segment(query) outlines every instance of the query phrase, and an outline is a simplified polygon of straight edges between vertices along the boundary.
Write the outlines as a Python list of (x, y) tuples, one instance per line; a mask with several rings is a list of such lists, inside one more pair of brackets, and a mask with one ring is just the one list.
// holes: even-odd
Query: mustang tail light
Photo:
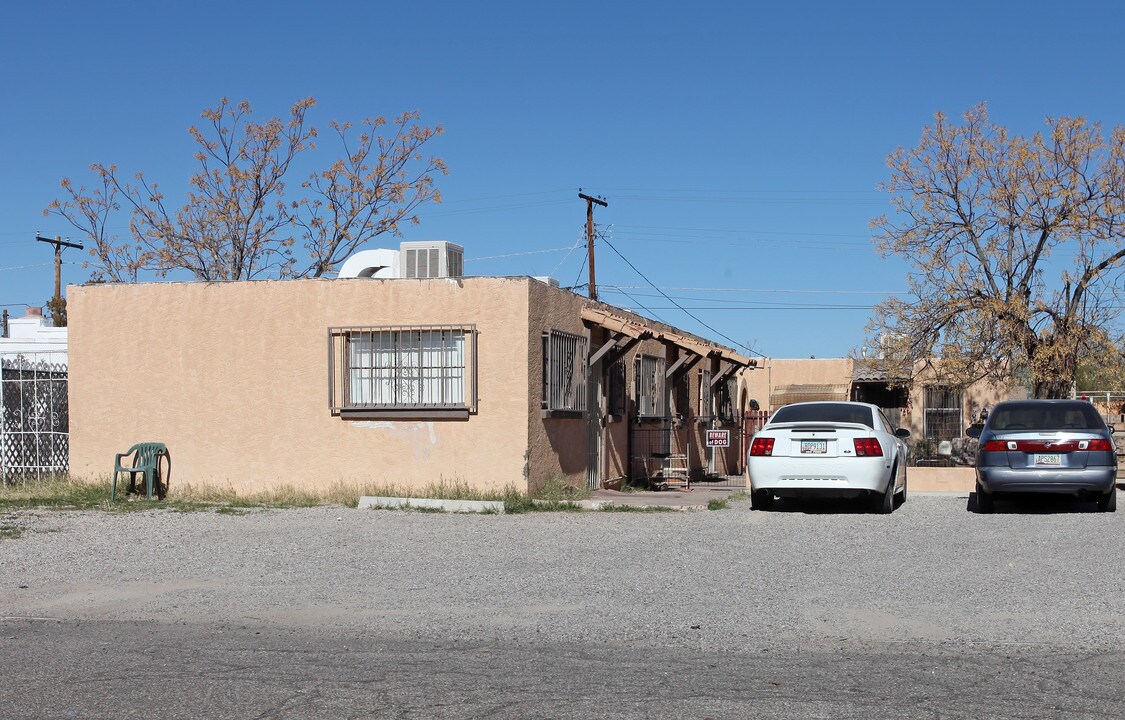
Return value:
[(883, 454), (881, 446), (879, 442), (876, 438), (854, 438), (854, 444), (856, 456), (866, 457), (869, 456), (882, 456)]
[(775, 440), (774, 438), (766, 437), (760, 437), (753, 440), (750, 451), (750, 456), (772, 456)]

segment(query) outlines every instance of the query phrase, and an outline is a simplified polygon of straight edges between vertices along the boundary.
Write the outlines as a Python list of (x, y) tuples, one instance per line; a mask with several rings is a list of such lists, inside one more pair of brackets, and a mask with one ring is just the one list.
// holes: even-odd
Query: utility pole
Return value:
[(50, 304), (53, 316), (62, 316), (65, 320), (65, 313), (61, 293), (61, 251), (63, 246), (80, 249), (84, 247), (81, 243), (72, 243), (57, 236), (53, 239), (42, 237), (37, 234), (35, 240), (51, 244), (55, 246), (54, 295)]
[(586, 201), (587, 205), (587, 218), (586, 229), (588, 249), (589, 267), (589, 277), (588, 294), (590, 299), (597, 300), (595, 277), (594, 232), (593, 211), (593, 205), (597, 204), (603, 207), (608, 207), (608, 203), (604, 199), (595, 197), (582, 193), (580, 187), (578, 197)]

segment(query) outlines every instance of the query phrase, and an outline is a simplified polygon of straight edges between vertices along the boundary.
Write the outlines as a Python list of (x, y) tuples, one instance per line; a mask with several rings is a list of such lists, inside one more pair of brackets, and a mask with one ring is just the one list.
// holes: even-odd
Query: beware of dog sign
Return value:
[(730, 430), (707, 430), (706, 443), (706, 447), (730, 447)]

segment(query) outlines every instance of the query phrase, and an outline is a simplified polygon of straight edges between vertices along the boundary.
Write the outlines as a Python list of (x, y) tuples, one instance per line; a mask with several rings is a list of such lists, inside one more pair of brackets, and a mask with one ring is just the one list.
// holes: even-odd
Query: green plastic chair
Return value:
[[(166, 493), (171, 471), (171, 463), (170, 454), (165, 444), (157, 442), (137, 443), (124, 453), (116, 454), (111, 499), (115, 501), (119, 473), (127, 473), (129, 477), (127, 492), (137, 493), (136, 476), (141, 473), (145, 482), (148, 500), (152, 499), (155, 487), (158, 498), (163, 499)], [(161, 458), (167, 459), (167, 477), (161, 477)], [(128, 466), (122, 462), (131, 457)]]

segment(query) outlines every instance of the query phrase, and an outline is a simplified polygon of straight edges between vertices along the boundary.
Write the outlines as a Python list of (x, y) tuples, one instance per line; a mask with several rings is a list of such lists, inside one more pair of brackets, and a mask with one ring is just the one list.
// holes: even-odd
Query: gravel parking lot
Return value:
[(0, 614), (10, 618), (208, 623), (247, 627), (312, 627), (438, 641), (503, 639), (518, 646), (550, 642), (620, 644), (713, 651), (889, 642), (1036, 644), (1093, 651), (1120, 648), (1125, 640), (1125, 514), (1100, 514), (1079, 503), (1056, 512), (1039, 503), (984, 517), (970, 513), (964, 497), (915, 496), (889, 517), (830, 506), (781, 506), (781, 512), (751, 513), (748, 502), (735, 502), (726, 511), (678, 513), (553, 513), (479, 516), (333, 508), (257, 511), (245, 514), (177, 513), (22, 512), (5, 514), (4, 524), (23, 527), (22, 537), (0, 541)]

